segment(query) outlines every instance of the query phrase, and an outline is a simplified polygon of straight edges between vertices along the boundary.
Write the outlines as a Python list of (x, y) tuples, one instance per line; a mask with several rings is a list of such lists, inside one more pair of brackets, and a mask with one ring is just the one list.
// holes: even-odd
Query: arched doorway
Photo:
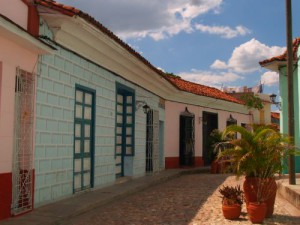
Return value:
[(203, 130), (203, 154), (204, 165), (210, 165), (213, 160), (213, 153), (211, 143), (211, 135), (210, 137), (211, 132), (215, 129), (218, 129), (218, 114), (209, 112), (203, 112), (202, 122)]
[(180, 155), (179, 153), (180, 159), (180, 166), (194, 166), (194, 161), (195, 155), (194, 146), (195, 142), (194, 127), (195, 116), (192, 112), (191, 114), (186, 107), (185, 111), (184, 112), (180, 114)]

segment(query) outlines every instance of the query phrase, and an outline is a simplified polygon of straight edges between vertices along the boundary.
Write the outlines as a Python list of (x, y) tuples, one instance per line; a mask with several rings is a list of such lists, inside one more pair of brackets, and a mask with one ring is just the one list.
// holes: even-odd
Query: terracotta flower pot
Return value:
[[(262, 186), (261, 184), (261, 189), (262, 197), (266, 199), (265, 200), (267, 207), (266, 217), (270, 217), (273, 215), (275, 199), (276, 197), (277, 186), (276, 182), (274, 178), (265, 178), (267, 179), (263, 179), (264, 184)], [(244, 196), (247, 207), (250, 201), (251, 202), (258, 202), (257, 195), (258, 188), (259, 184), (259, 182), (262, 182), (262, 179), (258, 178), (248, 177), (246, 177), (243, 186), (244, 192)]]
[(265, 218), (266, 213), (267, 211), (267, 207), (265, 203), (263, 203), (249, 202), (247, 209), (250, 221), (253, 223), (262, 223)]
[(218, 173), (218, 163), (215, 159), (211, 164), (211, 171), (210, 169), (211, 174), (215, 174)]
[(237, 219), (238, 219), (241, 213), (241, 205), (238, 204), (230, 205), (223, 204), (222, 207), (223, 214), (225, 218), (230, 220)]

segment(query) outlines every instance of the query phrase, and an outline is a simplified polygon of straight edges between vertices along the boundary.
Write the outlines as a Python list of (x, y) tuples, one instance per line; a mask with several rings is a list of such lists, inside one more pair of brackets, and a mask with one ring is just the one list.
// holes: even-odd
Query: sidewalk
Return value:
[(300, 210), (300, 174), (297, 174), (296, 179), (296, 185), (290, 185), (289, 182), (288, 176), (285, 177), (277, 181), (278, 190), (277, 191), (282, 197), (288, 201), (298, 209)]
[(194, 173), (209, 172), (209, 168), (203, 167), (205, 168), (189, 169), (179, 169), (165, 170), (158, 173), (150, 174), (143, 177), (134, 179), (123, 183), (122, 180), (118, 180), (115, 185), (88, 192), (81, 194), (75, 195), (72, 197), (50, 204), (35, 209), (31, 212), (21, 216), (1, 221), (1, 225), (42, 225), (57, 225), (70, 218), (76, 216), (103, 205), (118, 199), (123, 198), (129, 195), (148, 188), (149, 187), (185, 174)]

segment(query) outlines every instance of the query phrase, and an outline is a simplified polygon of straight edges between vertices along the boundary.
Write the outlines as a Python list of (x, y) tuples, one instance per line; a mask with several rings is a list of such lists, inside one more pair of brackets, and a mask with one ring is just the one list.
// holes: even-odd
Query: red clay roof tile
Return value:
[(271, 112), (271, 117), (276, 119), (280, 119), (280, 114), (276, 112)]
[[(287, 49), (284, 53), (278, 56), (273, 57), (269, 59), (264, 60), (259, 62), (260, 65), (263, 66), (269, 63), (276, 61), (287, 61)], [(295, 38), (293, 42), (293, 58), (296, 62), (297, 58), (297, 53), (300, 42), (300, 38)]]
[(119, 38), (112, 32), (104, 26), (99, 22), (89, 15), (73, 7), (61, 4), (56, 2), (52, 0), (35, 0), (35, 3), (58, 11), (68, 16), (73, 16), (77, 15), (84, 19), (95, 26), (104, 33), (108, 35), (112, 39), (122, 46), (131, 53), (141, 60), (142, 62), (168, 81), (174, 86), (178, 89), (184, 91), (192, 93), (198, 95), (210, 97), (227, 101), (234, 102), (240, 104), (244, 104), (243, 102), (217, 89), (183, 80), (177, 77), (167, 75), (162, 71), (155, 67), (148, 61), (137, 52)]
[(244, 104), (244, 102), (233, 97), (215, 88), (206, 86), (204, 85), (198, 84), (184, 80), (179, 77), (176, 76), (166, 75), (165, 78), (181, 91), (184, 91), (192, 93), (198, 95), (210, 97), (223, 100), (240, 104)]

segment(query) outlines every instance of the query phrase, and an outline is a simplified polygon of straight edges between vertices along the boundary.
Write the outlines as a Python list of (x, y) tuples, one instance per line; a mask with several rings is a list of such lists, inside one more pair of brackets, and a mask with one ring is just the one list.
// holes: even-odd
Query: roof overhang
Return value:
[[(273, 60), (275, 61), (265, 63), (262, 65), (260, 66), (270, 70), (275, 72), (279, 72), (279, 69), (282, 67), (287, 66), (287, 62), (285, 61)], [(294, 63), (295, 66), (297, 63), (298, 62), (294, 60), (293, 64)]]
[(157, 95), (166, 98), (177, 89), (167, 81), (159, 74), (148, 66), (122, 46), (100, 30), (82, 18), (76, 16), (72, 17), (64, 15), (40, 11), (40, 15), (47, 23), (54, 34), (54, 39), (56, 42), (103, 67), (124, 78), (142, 87), (147, 87), (148, 90)]
[(171, 101), (176, 102), (193, 105), (205, 108), (211, 108), (219, 110), (230, 111), (245, 114), (249, 114), (249, 110), (245, 105), (227, 101), (220, 99), (210, 97), (206, 96), (202, 96), (187, 92), (183, 91), (178, 91), (180, 92), (177, 96), (177, 94), (170, 96), (167, 100)]
[(265, 68), (275, 72), (279, 72), (279, 68), (282, 66), (285, 66), (286, 64), (286, 62), (284, 61), (271, 61), (273, 62), (266, 63), (262, 65), (261, 66)]
[(244, 105), (204, 96), (202, 96), (180, 90), (163, 77), (156, 71), (148, 66), (137, 57), (95, 26), (79, 16), (74, 16), (64, 15), (57, 11), (39, 6), (39, 14), (46, 22), (49, 27), (53, 32), (55, 42), (75, 52), (89, 60), (107, 69), (131, 82), (136, 84), (167, 100), (177, 102), (205, 107), (210, 107), (222, 110), (226, 110), (230, 107), (233, 111), (248, 114), (248, 110)]
[(30, 34), (25, 30), (4, 16), (0, 14), (0, 30), (1, 36), (6, 38), (12, 41), (17, 44), (18, 44), (34, 53), (41, 54), (51, 54), (55, 50), (54, 48), (35, 37)]

